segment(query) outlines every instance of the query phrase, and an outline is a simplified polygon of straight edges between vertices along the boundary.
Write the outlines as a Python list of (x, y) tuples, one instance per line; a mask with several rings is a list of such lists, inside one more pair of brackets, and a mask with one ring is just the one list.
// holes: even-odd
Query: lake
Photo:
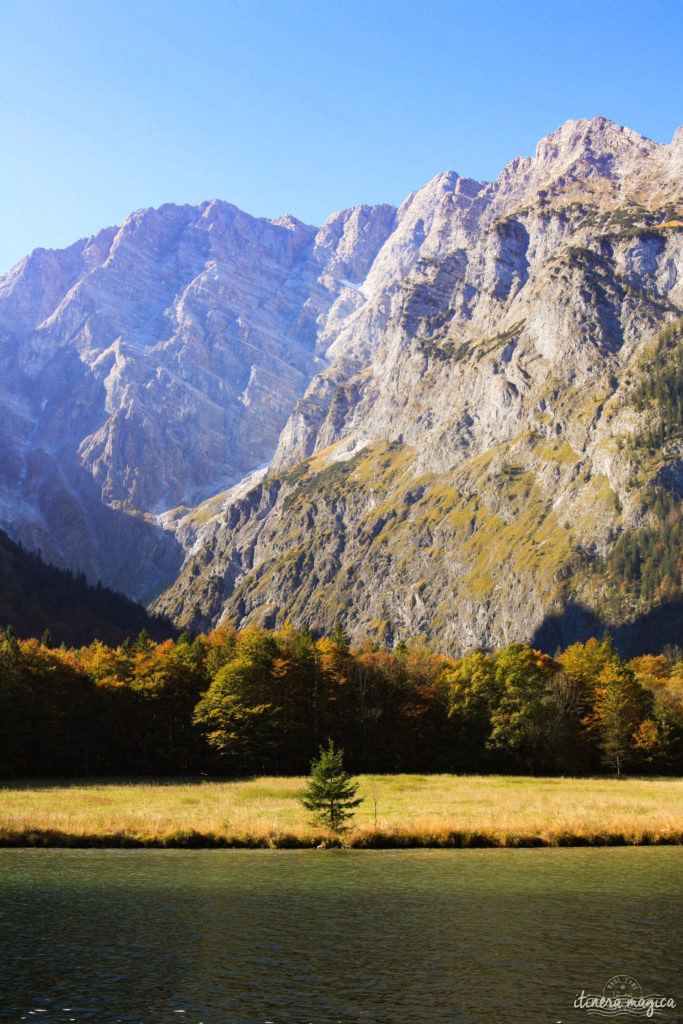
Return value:
[(628, 975), (648, 994), (655, 993), (677, 1000), (680, 1009), (666, 1009), (659, 1021), (678, 1021), (683, 999), (681, 941), (683, 852), (677, 848), (441, 851), (130, 851), (0, 850), (0, 1021), (5, 1024), (21, 1021), (150, 1024), (181, 1021), (190, 1024), (374, 1024), (505, 1024), (599, 1020), (573, 1003), (581, 992), (599, 995), (613, 976)]

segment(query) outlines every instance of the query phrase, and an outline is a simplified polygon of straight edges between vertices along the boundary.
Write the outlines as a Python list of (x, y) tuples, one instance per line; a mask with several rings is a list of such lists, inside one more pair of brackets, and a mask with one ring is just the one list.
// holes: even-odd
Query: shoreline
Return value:
[(674, 846), (683, 845), (683, 831), (664, 833), (561, 833), (553, 836), (452, 831), (442, 835), (408, 832), (349, 833), (343, 836), (323, 833), (302, 837), (292, 833), (277, 833), (265, 835), (224, 835), (185, 830), (164, 835), (136, 835), (125, 833), (100, 833), (78, 834), (55, 830), (31, 830), (21, 831), (4, 830), (0, 835), (0, 849), (34, 848), (51, 849), (267, 849), (275, 850), (310, 849), (384, 850), (395, 849), (497, 849)]

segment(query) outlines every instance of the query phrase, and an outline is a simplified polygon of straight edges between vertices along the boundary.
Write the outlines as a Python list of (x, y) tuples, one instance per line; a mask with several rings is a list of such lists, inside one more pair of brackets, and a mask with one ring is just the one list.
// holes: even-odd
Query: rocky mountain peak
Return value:
[(648, 157), (659, 145), (629, 128), (621, 126), (601, 116), (590, 119), (568, 120), (554, 132), (540, 141), (536, 148), (536, 159), (546, 164), (556, 164), (561, 167), (582, 158), (595, 165), (601, 174), (613, 174), (619, 165), (619, 160)]
[(410, 210), (417, 206), (419, 210), (424, 209), (438, 202), (445, 196), (455, 191), (459, 177), (458, 173), (451, 170), (438, 174), (421, 188), (412, 192), (404, 201), (399, 208), (398, 212), (399, 218), (405, 217)]
[[(344, 288), (338, 279), (362, 280), (393, 224), (394, 207), (362, 207), (336, 216), (323, 231), (292, 218), (255, 218), (218, 199), (196, 206), (171, 204), (135, 211), (120, 225), (61, 251), (38, 251), (0, 280), (0, 409), (6, 429), (0, 452), (0, 519), (14, 535), (58, 563), (75, 567), (138, 596), (151, 592), (172, 563), (177, 546), (171, 535), (155, 527), (152, 517), (179, 504), (191, 504), (237, 481), (270, 458), (290, 410), (317, 368), (316, 342)], [(109, 540), (114, 517), (123, 536), (130, 526), (142, 551), (148, 547), (139, 534), (147, 532), (157, 565), (122, 566)]]
[(325, 266), (327, 272), (337, 278), (347, 278), (352, 283), (359, 283), (364, 279), (378, 251), (393, 229), (397, 209), (387, 203), (375, 206), (362, 205), (337, 212), (327, 219), (316, 235), (313, 259), (320, 265)]

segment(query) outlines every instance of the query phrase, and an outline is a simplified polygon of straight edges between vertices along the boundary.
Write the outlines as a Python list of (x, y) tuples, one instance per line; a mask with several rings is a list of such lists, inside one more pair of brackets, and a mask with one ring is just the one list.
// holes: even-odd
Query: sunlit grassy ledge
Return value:
[(359, 849), (427, 847), (447, 848), (615, 845), (670, 845), (683, 843), (683, 780), (666, 778), (541, 778), (492, 776), (410, 775), (361, 776), (359, 794), (365, 797), (350, 826), (340, 838), (313, 824), (296, 798), (303, 785), (302, 778), (264, 777), (243, 781), (130, 781), (7, 783), (0, 787), (0, 846), (83, 847), (273, 848), (344, 847)]

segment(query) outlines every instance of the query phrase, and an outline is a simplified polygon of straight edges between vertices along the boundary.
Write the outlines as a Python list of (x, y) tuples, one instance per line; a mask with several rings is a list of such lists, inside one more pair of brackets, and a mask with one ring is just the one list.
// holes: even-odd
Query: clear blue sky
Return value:
[(59, 247), (123, 219), (136, 208), (223, 198), (256, 215), (273, 217), (289, 212), (309, 223), (321, 223), (332, 211), (360, 203), (401, 202), (407, 194), (447, 168), (476, 178), (493, 179), (512, 157), (531, 154), (537, 141), (569, 118), (602, 115), (666, 143), (683, 119), (680, 46), (683, 35), (683, 4), (678, 0), (601, 0), (545, 3), (492, 0), (363, 0), (0, 0), (0, 273), (36, 246)]

